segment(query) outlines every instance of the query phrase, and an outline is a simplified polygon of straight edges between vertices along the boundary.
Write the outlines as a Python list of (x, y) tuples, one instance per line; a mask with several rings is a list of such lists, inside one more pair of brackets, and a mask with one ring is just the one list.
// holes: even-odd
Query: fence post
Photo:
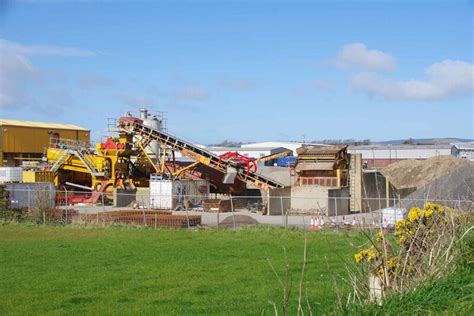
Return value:
[(339, 231), (338, 216), (338, 210), (337, 201), (336, 197), (334, 197), (335, 211), (336, 215), (335, 220), (336, 218), (336, 230)]
[(286, 223), (285, 218), (284, 213), (285, 215), (283, 204), (283, 198), (281, 194), (280, 195), (280, 200), (281, 208), (281, 212), (283, 220), (283, 226), (286, 227), (287, 227), (287, 221)]
[(104, 223), (105, 211), (105, 205), (104, 196), (104, 192), (101, 192), (101, 196), (102, 208), (102, 220)]
[(30, 198), (30, 190), (29, 187), (27, 192), (28, 200), (28, 212), (29, 216), (31, 212), (31, 207), (30, 203), (31, 205)]
[(67, 195), (68, 193), (66, 188), (64, 188), (65, 194), (65, 205), (66, 209), (65, 207), (66, 215), (66, 224), (68, 224), (68, 199)]
[(216, 218), (217, 218), (217, 229), (219, 229), (219, 216), (220, 210), (218, 206)]
[(188, 211), (188, 207), (185, 207), (185, 209), (187, 220), (187, 226), (189, 230), (190, 227), (189, 216)]
[(232, 196), (230, 193), (230, 198), (231, 208), (233, 220), (233, 227), (235, 230), (236, 226), (235, 220), (234, 209)]

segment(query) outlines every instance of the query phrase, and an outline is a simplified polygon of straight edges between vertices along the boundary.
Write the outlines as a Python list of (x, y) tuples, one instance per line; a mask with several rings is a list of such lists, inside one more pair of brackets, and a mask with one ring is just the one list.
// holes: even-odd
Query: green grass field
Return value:
[[(0, 225), (0, 314), (62, 314), (66, 313), (111, 314), (260, 314), (264, 311), (268, 315), (273, 313), (272, 300), (281, 308), (282, 290), (269, 265), (269, 259), (279, 273), (284, 274), (284, 256), (282, 247), (286, 247), (293, 282), (289, 314), (296, 314), (301, 265), (303, 260), (304, 234), (301, 230), (288, 230), (273, 228), (253, 228), (234, 230), (158, 230), (114, 227), (110, 228), (95, 228), (40, 226), (21, 224)], [(309, 232), (308, 237), (308, 259), (304, 283), (308, 300), (314, 314), (329, 313), (336, 311), (336, 296), (334, 288), (334, 273), (345, 274), (344, 260), (351, 261), (353, 250), (346, 235), (332, 232)]]

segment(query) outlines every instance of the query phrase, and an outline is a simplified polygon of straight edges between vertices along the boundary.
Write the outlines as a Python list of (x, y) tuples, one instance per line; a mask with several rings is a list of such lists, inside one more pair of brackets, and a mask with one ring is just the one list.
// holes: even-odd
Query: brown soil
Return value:
[(395, 163), (386, 167), (381, 170), (382, 174), (386, 176), (392, 184), (393, 184), (398, 188), (415, 187), (419, 188), (426, 185), (439, 178), (447, 175), (456, 169), (462, 166), (470, 166), (474, 168), (474, 163), (467, 160), (457, 158), (453, 156), (438, 156), (423, 160), (406, 160)]

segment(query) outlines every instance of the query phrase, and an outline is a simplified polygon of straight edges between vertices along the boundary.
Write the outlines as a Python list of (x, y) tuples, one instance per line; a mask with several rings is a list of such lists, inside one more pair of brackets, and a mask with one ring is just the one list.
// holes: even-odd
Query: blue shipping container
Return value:
[(287, 156), (289, 157), (283, 157), (277, 158), (277, 166), (282, 167), (288, 167), (289, 164), (294, 164), (296, 161), (296, 157), (292, 156)]

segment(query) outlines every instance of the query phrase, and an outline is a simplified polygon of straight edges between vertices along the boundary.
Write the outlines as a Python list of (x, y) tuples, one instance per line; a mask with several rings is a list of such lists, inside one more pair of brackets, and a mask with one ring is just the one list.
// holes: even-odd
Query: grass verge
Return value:
[[(290, 276), (293, 280), (293, 294), (288, 305), (288, 314), (296, 314), (299, 281), (303, 259), (304, 231), (264, 227), (233, 230), (157, 230), (119, 227), (99, 228), (69, 227), (20, 224), (9, 224), (0, 226), (0, 310), (0, 314), (92, 313), (99, 314), (259, 314), (273, 314), (273, 307), (268, 302), (273, 301), (280, 307), (283, 298), (281, 287), (269, 265), (269, 260), (280, 275), (286, 272), (283, 246), (286, 250)], [(353, 251), (344, 235), (327, 231), (308, 233), (307, 246), (307, 260), (303, 285), (305, 293), (313, 313), (328, 313), (335, 312), (337, 298), (333, 288), (332, 272), (344, 274), (345, 269), (341, 259), (351, 260)]]

